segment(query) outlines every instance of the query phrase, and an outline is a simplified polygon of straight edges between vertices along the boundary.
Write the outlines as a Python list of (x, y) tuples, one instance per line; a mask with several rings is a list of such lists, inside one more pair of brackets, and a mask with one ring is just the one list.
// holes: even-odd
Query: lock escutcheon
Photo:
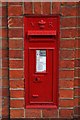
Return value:
[(40, 78), (36, 77), (34, 80), (34, 82), (41, 82)]

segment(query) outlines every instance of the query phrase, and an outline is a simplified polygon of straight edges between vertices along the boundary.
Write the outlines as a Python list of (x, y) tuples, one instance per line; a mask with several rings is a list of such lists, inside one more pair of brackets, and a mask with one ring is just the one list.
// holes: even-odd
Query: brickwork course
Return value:
[[(0, 77), (1, 76), (1, 71), (2, 69), (2, 76), (0, 79), (1, 82), (2, 80), (2, 84), (0, 84), (0, 92), (1, 90), (1, 85), (2, 87), (2, 96), (0, 93), (0, 98), (2, 98), (2, 105), (0, 103), (0, 118), (6, 118), (10, 119), (17, 118), (45, 118), (43, 119), (58, 118), (71, 119), (76, 118), (74, 119), (79, 119), (80, 115), (80, 41), (80, 2), (0, 2), (0, 43), (2, 42), (2, 46), (0, 45), (0, 53), (1, 54), (2, 51), (2, 56), (0, 54), (0, 61), (1, 62), (2, 60), (2, 66), (0, 66)], [(31, 109), (25, 108), (25, 90), (24, 83), (25, 85), (24, 76), (24, 21), (23, 23), (24, 14), (33, 14), (37, 15), (37, 14), (41, 15), (41, 14), (45, 15), (56, 14), (60, 14), (60, 37), (59, 58), (59, 99), (58, 97), (59, 104), (57, 109), (50, 108), (44, 109), (39, 108), (41, 109), (35, 108), (37, 109)], [(1, 8), (2, 10), (2, 16), (1, 13)], [(2, 20), (2, 24), (1, 26), (1, 22)], [(1, 109), (2, 106), (2, 110)]]

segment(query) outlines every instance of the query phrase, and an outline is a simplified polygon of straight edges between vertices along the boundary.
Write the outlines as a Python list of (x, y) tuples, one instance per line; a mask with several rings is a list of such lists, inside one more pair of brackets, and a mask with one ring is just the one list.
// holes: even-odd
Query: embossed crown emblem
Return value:
[(46, 23), (44, 20), (40, 20), (38, 23), (40, 27), (40, 28), (44, 28)]

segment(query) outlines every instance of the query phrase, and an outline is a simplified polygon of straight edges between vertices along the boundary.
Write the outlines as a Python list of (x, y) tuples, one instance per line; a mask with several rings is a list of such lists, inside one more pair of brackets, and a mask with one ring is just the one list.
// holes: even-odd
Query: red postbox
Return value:
[(26, 15), (24, 18), (24, 50), (24, 62), (25, 70), (24, 68), (25, 78), (25, 95), (26, 107), (29, 108), (54, 108), (58, 106), (58, 69), (59, 63), (58, 65), (59, 51), (59, 16), (55, 15), (57, 16), (50, 15), (52, 16), (37, 16), (33, 15), (33, 16)]

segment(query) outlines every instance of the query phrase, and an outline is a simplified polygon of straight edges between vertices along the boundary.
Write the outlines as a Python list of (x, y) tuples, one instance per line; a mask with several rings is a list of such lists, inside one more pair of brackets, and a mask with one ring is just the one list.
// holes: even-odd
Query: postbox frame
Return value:
[[(26, 29), (24, 25), (24, 73), (25, 87), (25, 107), (28, 108), (57, 108), (58, 107), (58, 103), (59, 99), (58, 101), (59, 95), (59, 52), (60, 38), (60, 15), (26, 15), (25, 13), (24, 18), (24, 24), (25, 26), (26, 22), (25, 18), (28, 17), (26, 18), (31, 17), (33, 18), (38, 17), (43, 17), (41, 18), (46, 17), (53, 17), (58, 19), (58, 27), (57, 40), (58, 40), (57, 45), (58, 43), (57, 48), (57, 56), (56, 63), (57, 67), (56, 65), (57, 75), (57, 80), (55, 84), (56, 86), (54, 86), (54, 90), (55, 88), (56, 87), (57, 87), (56, 92), (57, 94), (55, 96), (55, 101), (56, 101), (54, 105), (51, 106), (47, 104), (48, 105), (36, 105), (38, 104), (33, 105), (27, 104), (28, 100), (27, 101), (28, 97), (28, 93), (29, 95), (28, 91), (29, 93), (28, 88), (28, 78), (29, 80), (28, 75), (28, 68), (29, 64), (28, 63), (28, 59), (26, 59), (27, 54), (28, 56), (28, 51), (26, 49), (26, 42), (25, 44), (26, 40), (25, 33), (26, 35), (25, 30)], [(26, 60), (26, 64), (25, 62)]]

